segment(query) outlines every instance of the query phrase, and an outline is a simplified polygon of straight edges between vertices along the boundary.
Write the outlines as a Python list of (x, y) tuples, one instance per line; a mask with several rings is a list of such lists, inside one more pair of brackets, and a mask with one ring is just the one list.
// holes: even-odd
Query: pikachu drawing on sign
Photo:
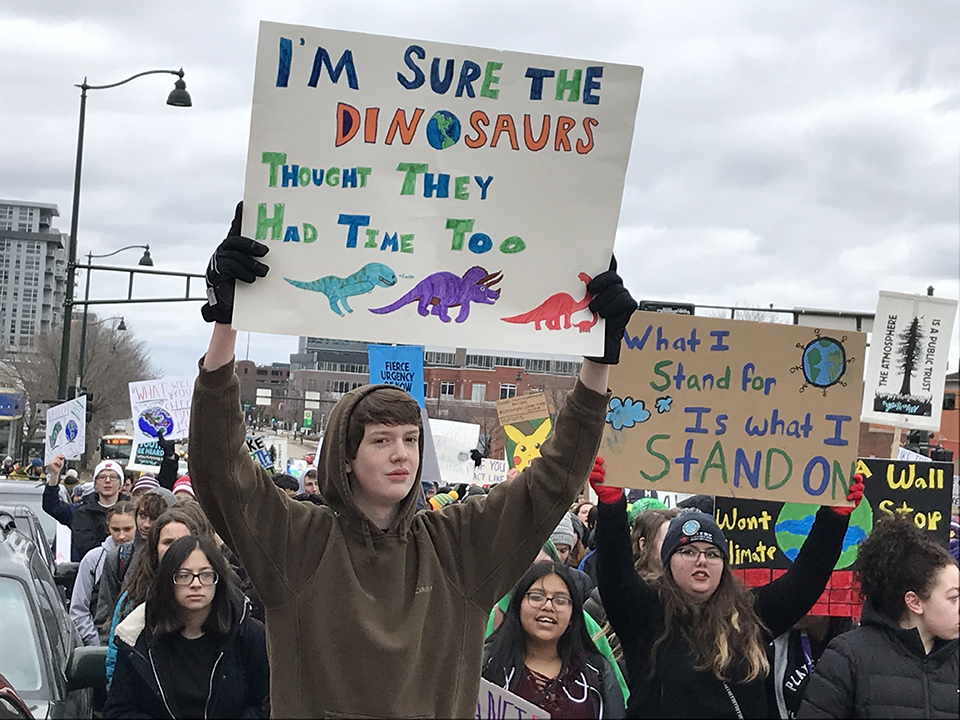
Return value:
[(540, 449), (542, 444), (552, 433), (552, 422), (548, 417), (540, 420), (518, 422), (514, 425), (504, 425), (503, 429), (507, 437), (507, 456), (511, 467), (522, 472), (534, 458), (540, 457)]

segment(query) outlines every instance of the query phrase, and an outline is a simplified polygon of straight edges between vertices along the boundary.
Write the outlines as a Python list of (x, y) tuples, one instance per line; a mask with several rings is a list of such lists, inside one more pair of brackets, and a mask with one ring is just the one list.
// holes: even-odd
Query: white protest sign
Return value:
[(880, 291), (874, 323), (869, 356), (864, 378), (864, 388), (861, 421), (904, 428), (939, 431), (950, 340), (958, 303), (953, 299)]
[(57, 523), (55, 542), (55, 563), (60, 564), (72, 561), (72, 531), (70, 527)]
[(243, 233), (269, 245), (269, 276), (237, 287), (233, 324), (236, 329), (395, 343), (592, 355), (603, 353), (603, 322), (587, 309), (586, 281), (608, 268), (617, 226), (642, 77), (638, 67), (264, 22), (260, 24), (244, 198)]
[(171, 377), (129, 383), (129, 390), (135, 442), (144, 444), (157, 439), (158, 430), (162, 429), (166, 439), (180, 439), (188, 437), (189, 431), (190, 412), (195, 377)]
[(549, 713), (503, 688), (499, 687), (482, 678), (481, 682), (476, 715), (477, 720), (503, 720), (514, 719), (518, 720), (551, 718)]
[(897, 458), (896, 459), (900, 461), (915, 462), (931, 462), (931, 458), (927, 456), (914, 452), (902, 446), (898, 448)]
[(487, 458), (482, 458), (480, 466), (474, 469), (473, 483), (479, 485), (490, 485), (499, 483), (505, 480), (507, 471), (509, 469), (507, 461), (503, 460)]
[(249, 454), (258, 464), (266, 470), (272, 472), (274, 469), (274, 462), (265, 441), (265, 437), (261, 435), (246, 438), (246, 442)]
[(442, 482), (451, 485), (463, 483), (472, 484), (475, 464), (470, 457), (471, 450), (475, 449), (479, 438), (480, 426), (476, 424), (436, 419), (429, 419), (430, 429)]
[(86, 411), (86, 395), (49, 408), (46, 413), (45, 456), (45, 465), (49, 465), (50, 461), (58, 454), (63, 454), (67, 460), (78, 460), (85, 451)]

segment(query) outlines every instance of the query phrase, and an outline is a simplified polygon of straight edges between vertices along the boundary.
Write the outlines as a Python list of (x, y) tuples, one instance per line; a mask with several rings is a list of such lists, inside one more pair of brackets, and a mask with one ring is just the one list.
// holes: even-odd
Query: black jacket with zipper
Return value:
[[(269, 714), (269, 676), (264, 629), (250, 616), (249, 605), (238, 591), (232, 590), (231, 595), (235, 621), (231, 632), (219, 638), (219, 648), (211, 671), (205, 718), (266, 718)], [(117, 631), (118, 659), (103, 714), (104, 718), (180, 718), (185, 716), (176, 705), (173, 688), (166, 686), (163, 679), (170, 677), (170, 668), (163, 665), (179, 662), (164, 637), (152, 638), (143, 628), (143, 605), (123, 622)]]
[(927, 655), (917, 629), (904, 629), (867, 603), (864, 608), (860, 627), (843, 634), (831, 641), (812, 674), (797, 716), (801, 718), (957, 718), (960, 713), (960, 680), (958, 676), (958, 640), (936, 640), (933, 649)]

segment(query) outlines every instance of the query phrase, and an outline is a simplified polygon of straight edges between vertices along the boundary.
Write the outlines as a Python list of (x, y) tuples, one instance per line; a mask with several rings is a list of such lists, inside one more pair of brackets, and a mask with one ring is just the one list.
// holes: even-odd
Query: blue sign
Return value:
[(421, 408), (425, 407), (424, 386), (423, 355), (423, 346), (398, 346), (369, 344), (368, 349), (370, 383), (375, 384), (389, 384), (397, 386), (411, 394)]
[(21, 393), (0, 393), (0, 418), (13, 419), (22, 416), (24, 405), (24, 395)]

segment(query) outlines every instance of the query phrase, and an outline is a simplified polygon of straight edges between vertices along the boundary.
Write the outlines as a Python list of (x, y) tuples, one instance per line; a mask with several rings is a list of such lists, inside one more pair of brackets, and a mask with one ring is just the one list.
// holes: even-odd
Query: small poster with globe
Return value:
[(135, 441), (136, 445), (146, 445), (156, 442), (161, 432), (168, 439), (180, 439), (188, 437), (194, 378), (190, 377), (170, 377), (154, 380), (140, 381), (129, 383), (129, 389)]
[(241, 232), (267, 245), (269, 274), (251, 285), (238, 283), (233, 319), (235, 329), (389, 343), (587, 355), (602, 355), (604, 321), (590, 311), (586, 283), (610, 266), (640, 93), (643, 68), (596, 60), (573, 59), (262, 21), (258, 41)]
[(85, 451), (85, 438), (87, 397), (84, 395), (50, 408), (46, 413), (45, 460), (46, 466), (57, 454), (63, 454), (67, 460), (78, 460)]

